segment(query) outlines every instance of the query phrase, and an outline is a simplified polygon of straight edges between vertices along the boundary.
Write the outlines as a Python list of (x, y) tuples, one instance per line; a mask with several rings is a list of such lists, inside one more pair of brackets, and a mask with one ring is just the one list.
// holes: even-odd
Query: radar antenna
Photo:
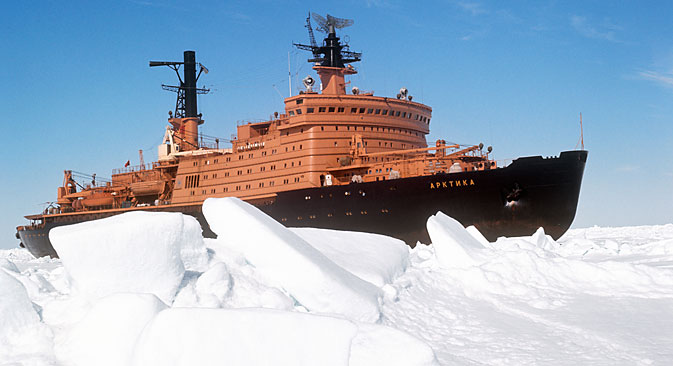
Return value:
[(314, 13), (312, 15), (314, 19), (320, 26), (316, 29), (328, 33), (335, 33), (335, 29), (341, 29), (353, 25), (354, 21), (351, 19), (346, 19), (334, 17), (328, 14), (325, 18), (318, 14)]
[[(308, 60), (309, 62), (318, 63), (322, 66), (344, 68), (345, 64), (361, 61), (361, 53), (349, 51), (349, 44), (341, 44), (340, 40), (336, 35), (336, 30), (350, 26), (354, 24), (353, 20), (334, 17), (328, 14), (326, 18), (314, 13), (309, 13), (306, 22), (306, 27), (309, 31), (309, 37), (311, 44), (309, 45), (293, 43), (299, 49), (311, 51), (314, 57)], [(322, 46), (318, 46), (315, 40), (310, 20), (311, 16), (319, 25), (316, 29), (326, 33), (328, 37), (324, 38)]]
[[(184, 51), (184, 62), (149, 61), (149, 67), (163, 66), (167, 66), (174, 70), (178, 76), (179, 86), (162, 84), (162, 89), (178, 93), (175, 110), (175, 118), (198, 117), (197, 112), (197, 94), (206, 94), (211, 90), (203, 88), (197, 88), (196, 83), (203, 72), (207, 74), (209, 70), (203, 65), (195, 61), (195, 51)], [(184, 65), (184, 81), (180, 75), (179, 70), (181, 65)], [(199, 65), (199, 71), (196, 75), (196, 66)]]

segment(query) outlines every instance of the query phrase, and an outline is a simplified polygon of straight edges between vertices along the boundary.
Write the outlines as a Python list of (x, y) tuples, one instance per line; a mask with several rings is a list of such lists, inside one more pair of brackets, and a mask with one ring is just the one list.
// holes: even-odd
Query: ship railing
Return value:
[(151, 163), (125, 167), (121, 168), (117, 168), (112, 170), (112, 174), (114, 175), (127, 173), (136, 172), (155, 169), (155, 168), (159, 166), (159, 162), (151, 162)]
[(246, 120), (237, 120), (237, 126), (241, 126), (251, 124), (253, 124), (265, 122), (269, 122), (269, 120), (265, 119), (250, 119)]

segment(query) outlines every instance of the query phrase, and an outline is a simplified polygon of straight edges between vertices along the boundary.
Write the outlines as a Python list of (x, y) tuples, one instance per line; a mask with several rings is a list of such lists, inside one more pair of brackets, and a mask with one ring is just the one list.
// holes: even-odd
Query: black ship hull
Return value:
[[(563, 152), (555, 158), (529, 157), (516, 159), (508, 167), (489, 170), (434, 174), (435, 175), (280, 192), (275, 198), (251, 202), (284, 225), (290, 227), (312, 227), (378, 233), (400, 238), (412, 246), (419, 242), (430, 243), (425, 225), (429, 216), (441, 211), (466, 225), (474, 225), (490, 242), (501, 236), (515, 236), (532, 235), (540, 226), (556, 240), (569, 228), (575, 216), (584, 169), (588, 153), (583, 150)], [(25, 227), (17, 232), (23, 245), (36, 257), (57, 255), (48, 239), (48, 232), (53, 227), (91, 220), (126, 212), (126, 211), (88, 212), (75, 215), (46, 217), (42, 225)], [(204, 219), (200, 204), (187, 206), (151, 206), (133, 209), (152, 211), (177, 211), (197, 217), (207, 237), (215, 237)]]

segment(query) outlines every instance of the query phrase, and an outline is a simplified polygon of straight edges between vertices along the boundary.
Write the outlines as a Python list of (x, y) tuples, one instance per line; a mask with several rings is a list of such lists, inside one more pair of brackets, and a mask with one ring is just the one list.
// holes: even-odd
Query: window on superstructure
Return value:
[(376, 109), (375, 112), (375, 114), (378, 114), (376, 115), (380, 114), (381, 110), (380, 109)]
[(302, 114), (302, 110), (300, 109), (296, 109), (296, 111), (297, 115), (301, 115)]
[(411, 111), (410, 114), (409, 112), (407, 118), (410, 119), (411, 119), (412, 115)]
[(228, 192), (228, 187), (224, 187), (223, 190), (223, 192)]
[(350, 130), (350, 126), (347, 126), (347, 130)]
[(301, 159), (298, 163), (299, 166), (301, 166)]
[(372, 114), (373, 112), (373, 108), (369, 108), (368, 110), (367, 108), (367, 114)]
[(291, 162), (291, 166), (294, 167), (294, 162)]
[(360, 115), (361, 114), (365, 112), (365, 108), (360, 108), (359, 111)]
[(294, 116), (295, 115), (294, 111), (290, 111), (292, 110), (288, 111), (288, 112), (290, 116)]
[(263, 166), (261, 167), (260, 168), (261, 173), (262, 172), (265, 171), (265, 167)]
[(292, 149), (294, 151), (295, 151), (295, 147), (293, 144)]
[(224, 175), (226, 177), (228, 177), (229, 176), (229, 172), (225, 172)]
[(284, 163), (284, 168), (287, 168), (287, 163)]
[(231, 160), (230, 156), (229, 158), (228, 156), (226, 159), (226, 162), (230, 162)]
[(252, 154), (251, 152), (248, 156), (248, 158), (253, 158), (254, 156), (253, 152)]
[(214, 164), (217, 164), (218, 163), (218, 159), (214, 159)]
[(345, 110), (345, 108), (343, 107), (338, 107), (337, 112), (339, 113), (343, 113)]
[(302, 149), (302, 145), (300, 143), (299, 147), (300, 151)]
[(247, 173), (250, 174), (252, 173), (252, 169), (247, 169)]
[(262, 182), (259, 183), (259, 188), (263, 188), (264, 187), (264, 183)]
[(319, 107), (319, 113), (323, 113), (326, 112), (326, 107)]
[(329, 107), (328, 110), (328, 112), (333, 113), (331, 112), (335, 112), (335, 107)]
[(388, 110), (384, 109), (381, 114), (385, 116), (386, 115), (388, 114)]
[(212, 194), (216, 193), (216, 189), (211, 189), (211, 194)]
[(242, 186), (237, 186), (236, 185), (235, 190), (239, 191), (241, 187)]
[(314, 108), (310, 107), (308, 109), (307, 107), (306, 113), (314, 113)]
[(242, 170), (238, 170), (237, 173), (237, 175), (242, 175)]
[(297, 99), (296, 101), (296, 105), (304, 104), (303, 103), (303, 99)]
[(324, 126), (321, 126), (321, 131), (324, 131)]
[(213, 179), (216, 179), (217, 177), (217, 173), (214, 173), (213, 175)]
[(251, 185), (250, 184), (246, 184), (245, 188), (246, 190), (251, 188)]
[(274, 186), (275, 185), (275, 181), (270, 181), (269, 184), (269, 186)]
[(339, 127), (337, 126), (335, 126), (335, 131), (338, 131)]
[(403, 112), (402, 114), (402, 118), (406, 118), (407, 112)]
[(351, 113), (357, 113), (357, 108), (351, 108)]
[(208, 179), (208, 175), (206, 173), (203, 177), (204, 180), (207, 180)]
[(338, 145), (337, 141), (334, 141), (334, 146), (336, 147)]
[(400, 111), (396, 111), (395, 114), (396, 117), (399, 117), (401, 112)]
[(299, 176), (298, 178), (297, 176), (294, 180), (295, 182), (299, 182), (300, 180)]

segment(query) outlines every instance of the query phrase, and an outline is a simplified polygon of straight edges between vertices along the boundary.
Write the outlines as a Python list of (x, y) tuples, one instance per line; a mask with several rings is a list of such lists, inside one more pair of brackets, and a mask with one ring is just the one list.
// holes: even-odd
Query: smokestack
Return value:
[(185, 117), (197, 117), (197, 102), (196, 79), (196, 72), (195, 51), (184, 51), (184, 71), (185, 109)]

